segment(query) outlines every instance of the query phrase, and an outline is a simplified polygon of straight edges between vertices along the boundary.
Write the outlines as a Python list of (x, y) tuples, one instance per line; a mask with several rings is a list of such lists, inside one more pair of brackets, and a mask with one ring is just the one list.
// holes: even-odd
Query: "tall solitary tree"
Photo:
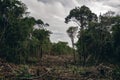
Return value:
[[(78, 27), (74, 27), (73, 26), (69, 27), (69, 29), (67, 31), (69, 37), (70, 37), (72, 44), (73, 50), (76, 49), (74, 47), (74, 40)], [(75, 52), (73, 51), (74, 56), (74, 62), (76, 62), (75, 57)]]
[[(71, 10), (69, 14), (65, 19), (65, 23), (67, 23), (71, 21), (75, 22), (76, 23), (77, 23), (80, 28), (79, 35), (79, 41), (82, 43), (83, 41), (81, 40), (85, 40), (83, 38), (83, 34), (85, 29), (88, 29), (90, 23), (93, 22), (97, 22), (97, 15), (93, 13), (92, 12), (89, 8), (83, 5), (84, 6), (79, 7), (75, 7), (77, 8)], [(84, 48), (84, 44), (81, 45), (80, 43), (79, 45), (83, 46), (81, 47), (83, 48), (78, 49), (78, 53), (80, 54), (81, 60), (83, 57), (83, 63), (84, 61), (83, 65), (85, 65), (86, 56)]]
[(83, 5), (84, 6), (79, 7), (75, 7), (77, 8), (71, 10), (69, 14), (65, 19), (65, 23), (67, 23), (71, 21), (73, 21), (73, 22), (77, 23), (81, 30), (82, 29), (86, 29), (88, 26), (89, 22), (96, 22), (97, 20), (97, 15), (93, 13), (92, 12), (89, 8)]

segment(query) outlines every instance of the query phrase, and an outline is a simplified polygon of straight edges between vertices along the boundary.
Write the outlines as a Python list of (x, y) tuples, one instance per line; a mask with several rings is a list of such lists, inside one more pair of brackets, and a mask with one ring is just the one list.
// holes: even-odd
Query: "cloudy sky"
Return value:
[(89, 7), (92, 11), (98, 15), (101, 13), (104, 13), (108, 11), (109, 10), (110, 10), (114, 11), (118, 13), (120, 8), (120, 0), (20, 0), (27, 5), (28, 8), (28, 12), (29, 10), (31, 16), (35, 17), (37, 19), (41, 19), (45, 22), (46, 22), (50, 24), (50, 27), (48, 27), (49, 30), (53, 32), (53, 33), (50, 37), (51, 41), (54, 42), (62, 41), (69, 42), (70, 45), (70, 40), (68, 36), (67, 35), (66, 30), (67, 30), (69, 26), (73, 26), (75, 25), (74, 23), (66, 24), (64, 23), (64, 19), (69, 13), (69, 11), (77, 6), (80, 6), (85, 5)]

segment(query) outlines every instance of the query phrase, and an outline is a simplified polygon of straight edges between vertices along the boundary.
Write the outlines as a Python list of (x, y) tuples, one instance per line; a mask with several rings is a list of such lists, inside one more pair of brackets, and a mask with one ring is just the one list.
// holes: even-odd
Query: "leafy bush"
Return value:
[(113, 72), (112, 76), (113, 80), (120, 80), (120, 67), (118, 67), (114, 69)]
[(19, 70), (20, 74), (19, 72), (18, 77), (23, 78), (30, 78), (32, 76), (29, 72), (29, 66), (25, 65), (21, 66), (21, 68)]
[(34, 63), (38, 62), (38, 59), (35, 57), (29, 57), (27, 61), (29, 63)]

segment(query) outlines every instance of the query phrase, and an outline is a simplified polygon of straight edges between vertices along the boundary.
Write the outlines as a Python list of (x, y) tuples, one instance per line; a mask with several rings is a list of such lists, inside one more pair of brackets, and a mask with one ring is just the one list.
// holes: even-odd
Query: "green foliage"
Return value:
[(113, 14), (115, 13), (111, 11), (109, 11), (106, 13), (97, 17), (97, 15), (93, 13), (92, 12), (89, 8), (85, 6), (81, 6), (71, 10), (69, 14), (65, 19), (66, 24), (67, 23), (71, 21), (73, 21), (77, 23), (80, 28), (80, 30), (78, 36), (78, 41), (76, 45), (77, 49), (77, 51), (79, 54), (79, 56), (80, 62), (83, 66), (87, 64), (85, 63), (91, 64), (91, 63), (95, 65), (101, 63), (115, 63), (119, 64), (120, 60), (120, 54), (119, 56), (120, 49), (119, 42), (120, 42), (119, 38), (120, 32), (119, 28), (120, 26), (120, 17)]
[(39, 61), (36, 57), (32, 57), (30, 56), (27, 61), (27, 63), (34, 64)]
[(72, 54), (73, 51), (74, 50), (67, 45), (69, 43), (63, 42), (57, 42), (59, 43), (54, 43), (52, 46), (52, 54), (57, 55), (68, 54)]
[(115, 59), (116, 63), (120, 64), (120, 35), (119, 37), (120, 33), (120, 20), (119, 22), (120, 18), (118, 15), (116, 19), (117, 20), (119, 20), (115, 22), (117, 23), (112, 27), (112, 35), (113, 39), (114, 53), (115, 55), (114, 56), (116, 57), (116, 61)]
[(19, 73), (17, 73), (17, 77), (20, 79), (25, 79), (33, 77), (32, 76), (29, 72), (29, 66), (25, 65), (22, 65), (19, 70)]
[[(19, 1), (15, 0), (7, 1), (9, 0), (2, 0), (4, 1), (0, 1), (0, 7), (1, 11), (0, 16), (1, 14), (0, 23), (0, 31), (1, 29), (0, 34), (0, 56), (9, 60), (10, 61), (15, 62), (19, 62), (20, 60), (20, 56), (22, 55), (26, 55), (26, 50), (25, 50), (27, 46), (23, 46), (27, 44), (24, 44), (29, 37), (29, 34), (32, 30), (32, 28), (34, 24), (31, 18), (26, 18), (28, 17), (24, 18), (23, 15), (24, 13), (25, 15), (25, 12), (26, 8), (24, 4)], [(22, 60), (25, 61), (25, 59)], [(15, 59), (17, 60), (14, 60)]]
[(100, 26), (97, 25), (96, 23), (96, 27), (95, 27), (91, 29), (90, 27), (90, 29), (86, 29), (82, 31), (82, 34), (80, 34), (80, 37), (77, 43), (78, 51), (82, 60), (82, 57), (84, 60), (84, 57), (86, 61), (89, 61), (90, 58), (93, 59), (92, 61), (94, 61), (95, 58), (96, 60), (97, 61), (93, 63), (99, 63), (111, 60), (108, 58), (108, 54), (109, 56), (112, 52), (112, 50), (111, 37), (109, 31), (108, 33), (106, 29), (106, 31), (102, 31), (102, 30), (95, 28)]
[(49, 39), (50, 33), (51, 32), (44, 29), (35, 29), (33, 32), (33, 36), (39, 40), (41, 44), (42, 42), (43, 41), (46, 39)]
[(96, 22), (97, 20), (97, 15), (91, 12), (91, 10), (87, 7), (83, 5), (84, 6), (79, 7), (75, 7), (77, 8), (71, 10), (69, 14), (65, 19), (66, 24), (67, 23), (71, 21), (73, 21), (77, 23), (82, 29), (85, 28), (87, 28), (87, 24), (92, 21), (92, 22)]
[(39, 58), (40, 56), (42, 58), (43, 53), (50, 53), (51, 45), (51, 43), (49, 37), (51, 33), (50, 31), (43, 29), (35, 29), (33, 32), (33, 36), (39, 41), (38, 44), (37, 48), (39, 48), (37, 50), (38, 54), (37, 52)]
[(112, 77), (114, 80), (119, 80), (120, 78), (120, 67), (116, 68), (113, 70)]
[(44, 42), (49, 43), (50, 43), (49, 36), (50, 32), (44, 29), (39, 30), (41, 29), (36, 30), (36, 28), (34, 31), (34, 25), (36, 25), (36, 24), (40, 26), (48, 25), (50, 24), (44, 24), (44, 23), (41, 19), (35, 20), (35, 18), (33, 17), (27, 17), (26, 14), (27, 14), (26, 9), (27, 9), (25, 5), (21, 1), (15, 0), (1, 0), (0, 3), (0, 11), (1, 9), (0, 16), (0, 57), (1, 57), (11, 62), (18, 63), (25, 63), (27, 62), (29, 57), (34, 55), (34, 57), (41, 57), (37, 55), (41, 54), (40, 53), (40, 48), (44, 48), (43, 46)]

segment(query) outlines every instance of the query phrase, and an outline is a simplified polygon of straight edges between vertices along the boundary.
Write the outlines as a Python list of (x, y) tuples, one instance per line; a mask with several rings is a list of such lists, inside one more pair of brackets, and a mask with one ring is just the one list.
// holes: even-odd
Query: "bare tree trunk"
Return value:
[(83, 43), (83, 67), (84, 67), (86, 63), (85, 62), (86, 58), (85, 60), (86, 53), (85, 55), (84, 45)]
[(76, 58), (75, 51), (74, 42), (74, 38), (71, 38), (73, 50), (73, 58), (75, 64), (76, 62)]
[(40, 59), (41, 59), (43, 55), (43, 51), (41, 46), (40, 48)]

